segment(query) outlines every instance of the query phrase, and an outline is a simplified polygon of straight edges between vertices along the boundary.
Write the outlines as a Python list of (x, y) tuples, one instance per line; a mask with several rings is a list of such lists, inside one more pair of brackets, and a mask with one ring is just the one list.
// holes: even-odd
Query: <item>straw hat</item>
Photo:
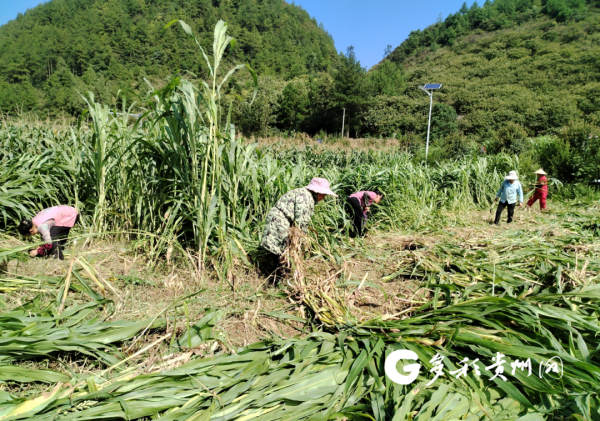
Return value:
[(516, 172), (517, 171), (510, 171), (508, 175), (505, 178), (505, 180), (518, 180), (518, 176)]
[(547, 173), (542, 169), (537, 170), (534, 174), (543, 175), (547, 175)]
[(306, 185), (306, 189), (313, 191), (313, 192), (332, 196), (337, 197), (337, 195), (330, 188), (330, 184), (327, 180), (323, 178), (319, 178), (315, 177), (311, 181), (307, 187)]

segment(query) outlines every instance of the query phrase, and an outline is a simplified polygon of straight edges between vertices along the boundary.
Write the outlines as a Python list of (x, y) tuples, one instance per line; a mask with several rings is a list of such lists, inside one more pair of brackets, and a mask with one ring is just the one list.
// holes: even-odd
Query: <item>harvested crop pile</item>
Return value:
[[(598, 419), (600, 376), (600, 330), (598, 242), (594, 236), (578, 239), (570, 234), (530, 236), (508, 231), (487, 241), (476, 239), (471, 243), (437, 243), (417, 250), (405, 249), (406, 260), (399, 264), (395, 282), (407, 276), (421, 278), (424, 286), (431, 290), (433, 298), (402, 320), (388, 320), (384, 316), (360, 322), (351, 315), (339, 286), (323, 277), (319, 280), (305, 275), (301, 240), (290, 250), (290, 290), (307, 311), (305, 316), (321, 323), (325, 331), (316, 331), (303, 338), (263, 341), (233, 351), (222, 345), (222, 336), (214, 327), (223, 314), (209, 311), (172, 344), (174, 354), (150, 366), (144, 363), (116, 372), (67, 375), (44, 371), (43, 376), (55, 376), (56, 388), (28, 400), (4, 393), (0, 405), (0, 419), (70, 420), (93, 419), (139, 419), (146, 417), (163, 420), (331, 419), (422, 420), (517, 420), (570, 419)], [(419, 363), (419, 374), (410, 385), (394, 384), (386, 373), (385, 362), (393, 351), (401, 349), (414, 352), (419, 361), (403, 359), (396, 367)], [(64, 330), (79, 331), (85, 327), (84, 320), (64, 326)], [(497, 252), (495, 279), (490, 252)], [(419, 253), (419, 259), (409, 259), (409, 253)]]
[[(596, 348), (600, 346), (598, 308), (593, 302), (600, 298), (600, 286), (575, 289), (562, 296), (562, 302), (573, 307), (556, 305), (558, 296), (546, 290), (521, 299), (506, 296), (473, 299), (435, 310), (424, 308), (409, 320), (388, 322), (377, 320), (346, 328), (337, 335), (317, 331), (303, 339), (255, 343), (234, 353), (196, 359), (180, 367), (156, 373), (137, 375), (132, 371), (104, 379), (93, 376), (82, 376), (31, 401), (6, 396), (0, 407), (2, 419), (134, 419), (162, 414), (160, 420), (223, 419), (248, 419), (261, 416), (271, 419), (300, 419), (336, 417), (355, 419), (374, 414), (376, 419), (406, 419), (412, 413), (415, 420), (440, 419), (515, 419), (528, 413), (538, 413), (537, 417), (523, 419), (542, 419), (543, 412), (558, 415), (598, 411), (596, 395), (600, 373)], [(423, 366), (416, 382), (408, 387), (392, 383), (384, 373), (385, 358), (395, 349), (407, 349), (415, 352)], [(533, 375), (518, 368), (514, 375), (508, 369), (503, 372), (506, 380), (491, 377), (499, 371), (489, 369), (498, 353), (503, 354), (506, 366), (531, 359)], [(562, 378), (557, 382), (558, 372), (539, 377), (539, 364), (545, 364), (554, 357), (562, 358)], [(427, 387), (432, 379), (436, 353), (440, 356), (443, 376)], [(466, 376), (455, 378), (449, 372), (461, 369), (466, 357), (471, 364)], [(476, 376), (474, 366), (478, 366), (481, 376)]]

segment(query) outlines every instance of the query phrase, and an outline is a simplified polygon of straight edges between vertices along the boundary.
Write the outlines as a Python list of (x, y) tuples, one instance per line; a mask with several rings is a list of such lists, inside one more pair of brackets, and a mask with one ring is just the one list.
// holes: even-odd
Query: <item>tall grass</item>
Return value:
[[(319, 241), (325, 246), (345, 240), (350, 224), (345, 212), (345, 196), (357, 190), (379, 188), (386, 193), (384, 202), (373, 214), (374, 225), (389, 228), (417, 228), (427, 225), (442, 225), (445, 212), (488, 206), (504, 173), (519, 166), (518, 159), (504, 155), (473, 158), (427, 166), (415, 161), (411, 155), (401, 150), (379, 151), (323, 152), (309, 147), (302, 150), (257, 147), (236, 137), (225, 106), (221, 105), (221, 86), (237, 71), (248, 66), (240, 65), (223, 71), (223, 55), (234, 40), (226, 34), (226, 23), (220, 21), (215, 27), (212, 57), (199, 47), (208, 67), (209, 79), (196, 86), (182, 77), (173, 77), (162, 89), (153, 89), (139, 104), (123, 105), (122, 114), (138, 108), (146, 111), (134, 124), (94, 100), (93, 94), (86, 97), (90, 125), (84, 121), (68, 130), (55, 131), (34, 126), (5, 124), (0, 130), (0, 229), (9, 230), (23, 217), (32, 216), (43, 207), (61, 203), (76, 205), (82, 213), (84, 222), (91, 232), (124, 235), (142, 232), (158, 234), (148, 237), (147, 248), (153, 257), (163, 254), (175, 240), (194, 252), (196, 267), (201, 270), (207, 262), (218, 264), (225, 270), (237, 259), (245, 260), (257, 247), (267, 211), (284, 192), (307, 184), (313, 176), (325, 177), (331, 181), (340, 198), (320, 205), (314, 220)], [(195, 39), (190, 26), (180, 23), (186, 34)], [(255, 73), (250, 70), (252, 80), (256, 83)]]
[[(340, 196), (337, 200), (329, 199), (317, 208), (315, 223), (318, 232), (344, 236), (349, 223), (345, 213), (345, 196), (357, 190), (380, 188), (386, 197), (373, 215), (374, 222), (390, 228), (418, 228), (428, 223), (443, 224), (442, 212), (489, 206), (505, 172), (520, 165), (516, 159), (504, 155), (466, 159), (427, 167), (413, 161), (411, 155), (401, 152), (318, 152), (310, 150), (272, 153), (268, 149), (257, 150), (255, 145), (241, 142), (232, 137), (223, 139), (217, 149), (219, 160), (217, 164), (203, 162), (210, 151), (204, 142), (197, 151), (189, 140), (186, 121), (174, 102), (155, 125), (149, 120), (128, 133), (131, 142), (123, 147), (117, 127), (110, 124), (111, 157), (105, 160), (105, 169), (98, 172), (93, 136), (86, 128), (55, 134), (23, 126), (4, 127), (0, 132), (0, 146), (3, 152), (0, 179), (8, 180), (0, 191), (3, 208), (3, 227), (8, 230), (21, 217), (33, 214), (44, 206), (60, 203), (79, 203), (87, 223), (108, 232), (140, 230), (158, 233), (167, 238), (174, 238), (199, 251), (205, 250), (212, 256), (240, 248), (255, 247), (261, 234), (264, 217), (271, 206), (286, 191), (307, 184), (312, 176), (322, 176), (329, 179)], [(177, 85), (173, 83), (158, 93), (162, 98), (177, 97)], [(40, 154), (36, 150), (41, 143), (47, 148)], [(218, 172), (211, 169), (215, 164), (221, 168)]]
[[(442, 225), (445, 212), (489, 206), (504, 173), (519, 166), (518, 159), (503, 155), (473, 158), (427, 166), (414, 162), (411, 155), (401, 151), (383, 152), (318, 152), (310, 148), (301, 151), (260, 149), (235, 138), (231, 132), (212, 143), (191, 100), (185, 100), (196, 91), (179, 79), (174, 79), (168, 86), (155, 92), (144, 119), (135, 128), (113, 123), (115, 118), (103, 126), (96, 124), (91, 129), (83, 125), (70, 131), (58, 132), (25, 126), (5, 126), (0, 131), (1, 164), (0, 179), (4, 181), (0, 194), (3, 229), (11, 229), (21, 217), (30, 216), (45, 206), (61, 203), (78, 204), (87, 224), (101, 232), (145, 231), (159, 234), (164, 244), (152, 243), (152, 250), (164, 251), (166, 241), (177, 240), (198, 251), (199, 263), (208, 257), (220, 259), (233, 255), (243, 256), (254, 249), (258, 243), (266, 213), (278, 198), (288, 190), (305, 185), (314, 175), (328, 178), (340, 196), (337, 200), (330, 199), (318, 206), (314, 222), (318, 233), (344, 240), (350, 221), (346, 215), (345, 196), (359, 190), (379, 188), (385, 192), (385, 199), (372, 215), (375, 224), (387, 228), (418, 228), (429, 224)], [(108, 136), (97, 135), (104, 130), (109, 130)], [(107, 144), (100, 148), (98, 138)]]

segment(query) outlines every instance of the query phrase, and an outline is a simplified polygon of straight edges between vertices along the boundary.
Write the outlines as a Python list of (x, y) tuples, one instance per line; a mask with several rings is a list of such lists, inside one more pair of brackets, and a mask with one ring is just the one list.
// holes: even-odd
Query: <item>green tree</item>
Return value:
[(282, 93), (279, 99), (279, 116), (278, 123), (279, 127), (288, 130), (294, 130), (299, 131), (305, 129), (304, 121), (308, 118), (310, 105), (309, 100), (308, 91), (305, 84), (301, 81), (295, 81), (287, 84)]
[(0, 77), (0, 109), (12, 112), (28, 111), (36, 108), (38, 104), (38, 95), (34, 87), (28, 82), (16, 84), (10, 84)]
[(342, 109), (346, 109), (346, 114), (351, 127), (351, 131), (355, 133), (360, 129), (360, 116), (370, 103), (372, 94), (370, 89), (369, 82), (366, 71), (360, 64), (355, 55), (354, 47), (350, 46), (347, 50), (346, 55), (342, 54), (336, 71), (334, 77), (334, 93), (339, 123), (341, 123), (342, 117)]
[(324, 72), (319, 74), (314, 74), (310, 76), (307, 83), (309, 103), (308, 117), (305, 121), (305, 125), (304, 130), (308, 133), (314, 134), (324, 129), (330, 133), (339, 133), (341, 122), (338, 127), (338, 121), (335, 90), (335, 82), (329, 73)]
[(369, 75), (372, 87), (372, 91), (377, 95), (397, 96), (403, 94), (406, 88), (406, 77), (402, 66), (389, 60), (385, 60), (369, 72)]
[(74, 114), (82, 110), (83, 103), (78, 99), (77, 94), (74, 89), (75, 83), (75, 79), (62, 57), (59, 57), (56, 70), (49, 79), (47, 89), (47, 107), (51, 114), (55, 115), (64, 112)]

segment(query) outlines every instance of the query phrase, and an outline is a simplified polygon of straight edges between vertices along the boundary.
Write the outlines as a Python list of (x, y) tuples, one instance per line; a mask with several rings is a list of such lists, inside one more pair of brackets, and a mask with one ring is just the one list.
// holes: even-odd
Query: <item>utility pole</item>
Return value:
[(345, 117), (345, 107), (343, 110), (343, 114), (342, 131), (341, 136), (343, 139), (344, 135), (344, 131)]

